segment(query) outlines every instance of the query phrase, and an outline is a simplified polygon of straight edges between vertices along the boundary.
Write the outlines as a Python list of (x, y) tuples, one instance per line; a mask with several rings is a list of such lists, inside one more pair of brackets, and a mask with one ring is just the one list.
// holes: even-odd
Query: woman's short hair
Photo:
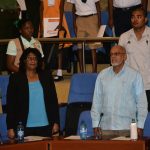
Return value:
[(42, 70), (43, 61), (42, 58), (41, 53), (37, 50), (39, 49), (33, 48), (28, 48), (24, 50), (23, 53), (20, 58), (19, 69), (19, 71), (24, 72), (25, 74), (26, 70), (26, 61), (29, 54), (32, 53), (36, 56), (37, 60), (37, 66), (36, 71), (38, 72)]

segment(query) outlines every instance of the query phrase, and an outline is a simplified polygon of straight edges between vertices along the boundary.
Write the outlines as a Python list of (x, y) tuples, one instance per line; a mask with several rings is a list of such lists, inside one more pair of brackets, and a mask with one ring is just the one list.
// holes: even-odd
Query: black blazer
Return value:
[[(7, 119), (6, 117), (7, 127), (8, 129), (12, 129), (16, 130), (18, 123), (20, 120), (23, 124), (25, 128), (26, 126), (29, 109), (29, 93), (28, 80), (26, 74), (24, 74), (20, 72), (19, 72), (11, 75), (10, 75), (8, 87), (7, 92)], [(51, 129), (54, 123), (58, 123), (59, 125), (59, 119), (58, 102), (55, 87), (52, 76), (50, 74), (48, 71), (42, 71), (42, 72), (38, 74), (40, 82), (43, 88), (43, 89), (45, 104), (46, 111), (50, 127)]]

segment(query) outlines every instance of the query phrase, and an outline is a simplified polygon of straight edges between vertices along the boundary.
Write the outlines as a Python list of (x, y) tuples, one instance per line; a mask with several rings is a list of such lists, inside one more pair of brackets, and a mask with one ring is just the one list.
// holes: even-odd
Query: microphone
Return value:
[(100, 126), (102, 118), (104, 114), (102, 112), (100, 115), (100, 119), (97, 127), (98, 129), (98, 134), (96, 135), (96, 139), (102, 139), (102, 135)]

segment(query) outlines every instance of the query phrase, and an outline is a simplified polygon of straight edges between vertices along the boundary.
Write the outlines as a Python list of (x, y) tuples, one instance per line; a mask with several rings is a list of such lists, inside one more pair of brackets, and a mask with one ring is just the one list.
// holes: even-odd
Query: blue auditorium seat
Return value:
[(9, 76), (0, 76), (0, 88), (2, 95), (2, 105), (6, 105), (6, 98), (7, 88), (9, 80)]
[(148, 12), (147, 15), (148, 20), (148, 24), (147, 24), (150, 28), (150, 12)]
[(63, 105), (60, 105), (59, 107), (59, 111), (60, 125), (60, 133), (62, 136), (65, 129), (66, 113), (67, 105), (67, 103)]
[(80, 125), (83, 120), (86, 124), (87, 126), (87, 136), (89, 137), (94, 135), (92, 125), (92, 121), (91, 117), (90, 110), (88, 111), (83, 111), (80, 115), (78, 124), (77, 135), (81, 134), (80, 133)]
[(70, 90), (69, 89), (68, 104), (66, 114), (65, 132), (66, 136), (73, 135), (74, 135), (77, 133), (78, 123), (79, 117), (81, 112), (88, 110), (92, 109), (91, 108), (93, 96), (95, 86), (95, 82), (98, 74), (96, 73), (77, 73), (79, 74), (74, 74), (71, 79)]
[(147, 115), (147, 117), (145, 121), (144, 128), (143, 136), (145, 137), (149, 137), (150, 139), (150, 111)]
[(6, 114), (4, 113), (5, 114), (0, 114), (0, 140), (4, 141), (7, 140), (8, 140), (7, 134), (7, 130), (6, 119)]
[(0, 76), (0, 90), (2, 98), (2, 102), (1, 100), (2, 105), (2, 109), (3, 113), (6, 113), (6, 98), (7, 88), (9, 80), (9, 76)]
[(71, 81), (69, 93), (68, 100), (68, 104), (78, 102), (92, 102), (95, 85), (95, 82), (98, 74), (96, 73), (77, 73), (79, 74), (74, 74), (71, 79)]

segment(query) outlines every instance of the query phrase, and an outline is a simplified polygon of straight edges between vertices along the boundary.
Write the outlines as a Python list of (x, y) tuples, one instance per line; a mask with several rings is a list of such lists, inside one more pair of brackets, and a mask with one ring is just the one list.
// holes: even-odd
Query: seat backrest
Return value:
[(147, 117), (145, 121), (144, 128), (143, 136), (146, 137), (150, 137), (150, 111), (147, 115)]
[(80, 133), (80, 125), (83, 120), (86, 124), (87, 126), (87, 136), (93, 136), (94, 135), (92, 125), (92, 121), (90, 111), (83, 111), (80, 115), (78, 124), (77, 135), (81, 134)]
[(0, 91), (2, 95), (2, 105), (6, 105), (6, 98), (7, 88), (9, 80), (9, 76), (0, 76)]
[(95, 82), (98, 74), (96, 73), (77, 73), (79, 74), (74, 74), (71, 79), (71, 81), (69, 93), (68, 100), (68, 104), (78, 102), (92, 102), (95, 85)]
[(7, 130), (6, 119), (6, 114), (4, 113), (5, 114), (0, 114), (0, 136), (1, 136), (0, 140), (4, 140), (2, 141), (8, 140), (7, 134)]
[(67, 109), (66, 115), (65, 130), (65, 136), (76, 135), (76, 133), (78, 126), (79, 117), (82, 112), (87, 110), (91, 110), (92, 103), (90, 102), (75, 102), (77, 103), (72, 103), (68, 104)]
[(67, 20), (68, 27), (70, 34), (71, 37), (76, 37), (75, 30), (74, 32), (73, 18), (73, 13), (69, 11), (67, 11), (66, 13), (65, 11), (66, 22)]
[(66, 114), (67, 107), (67, 103), (65, 104), (61, 105), (63, 104), (59, 105), (59, 111), (60, 125), (60, 133), (62, 136), (65, 128)]

